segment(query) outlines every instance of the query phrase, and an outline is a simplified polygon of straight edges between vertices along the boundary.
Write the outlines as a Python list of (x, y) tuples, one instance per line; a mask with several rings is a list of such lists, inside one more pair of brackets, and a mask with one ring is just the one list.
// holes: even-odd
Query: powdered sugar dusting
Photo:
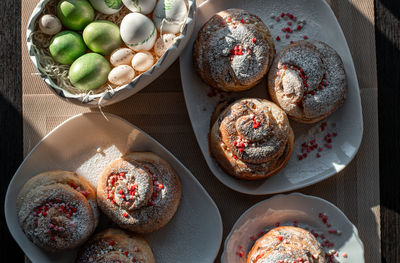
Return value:
[(264, 23), (257, 17), (243, 10), (235, 9), (230, 9), (219, 13), (208, 22), (204, 26), (195, 45), (198, 51), (198, 55), (195, 59), (201, 75), (205, 74), (212, 79), (214, 86), (225, 89), (225, 86), (231, 87), (252, 85), (260, 79), (266, 72), (268, 67), (272, 60), (273, 42), (268, 30)]
[[(248, 174), (259, 175), (268, 174), (282, 165), (287, 159), (287, 155), (291, 153), (293, 135), (287, 118), (283, 111), (271, 102), (265, 100), (255, 99), (242, 99), (235, 102), (225, 109), (218, 120), (213, 126), (211, 133), (211, 143), (221, 145), (216, 149), (216, 158), (222, 165), (227, 162), (220, 160), (221, 156), (225, 156), (230, 159), (231, 169), (235, 175)], [(223, 155), (218, 154), (219, 151), (223, 152)]]
[(288, 114), (290, 116), (298, 120), (303, 120), (307, 122), (311, 122), (325, 117), (334, 111), (343, 101), (345, 97), (347, 89), (346, 78), (342, 62), (336, 51), (324, 43), (317, 41), (300, 41), (285, 48), (279, 53), (269, 74), (269, 88), (271, 95)]
[(60, 183), (46, 185), (41, 185), (32, 189), (22, 198), (21, 206), (18, 213), (19, 222), (28, 238), (38, 246), (47, 250), (57, 251), (76, 247), (81, 244), (89, 237), (96, 227), (94, 215), (87, 199), (71, 187)]

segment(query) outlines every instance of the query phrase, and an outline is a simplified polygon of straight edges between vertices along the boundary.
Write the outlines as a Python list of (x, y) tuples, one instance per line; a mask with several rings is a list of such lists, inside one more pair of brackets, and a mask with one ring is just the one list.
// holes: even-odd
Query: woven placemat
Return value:
[[(379, 169), (377, 89), (374, 24), (374, 9), (373, 0), (330, 0), (329, 2), (341, 25), (351, 50), (358, 77), (362, 99), (364, 122), (364, 135), (362, 144), (356, 157), (342, 172), (320, 183), (300, 190), (299, 192), (324, 198), (338, 206), (357, 227), (365, 248), (366, 262), (380, 262)], [(243, 212), (255, 203), (265, 199), (270, 196), (248, 196), (233, 191), (221, 184), (212, 174), (203, 158), (194, 135), (186, 109), (180, 81), (179, 65), (177, 61), (158, 79), (139, 93), (120, 103), (104, 108), (103, 110), (120, 116), (141, 128), (170, 150), (193, 173), (215, 201), (220, 210), (224, 225), (224, 239), (229, 232), (234, 223)], [(30, 14), (38, 1), (22, 0), (22, 43), (23, 83), (24, 151), (26, 155), (40, 139), (60, 123), (73, 115), (92, 110), (70, 104), (53, 95), (37, 75), (28, 55), (24, 40), (26, 27)]]

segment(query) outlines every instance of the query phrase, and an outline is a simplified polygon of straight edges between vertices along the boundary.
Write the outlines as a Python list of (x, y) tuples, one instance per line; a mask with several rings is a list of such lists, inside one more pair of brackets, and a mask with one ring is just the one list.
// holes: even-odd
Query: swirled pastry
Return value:
[(314, 236), (306, 230), (296, 227), (284, 226), (275, 228), (270, 231), (257, 240), (253, 246), (247, 257), (247, 263), (273, 263), (296, 262), (325, 263), (325, 253), (320, 244)]
[(80, 251), (76, 260), (76, 263), (85, 263), (89, 262), (106, 263), (114, 262), (127, 263), (137, 262), (138, 263), (155, 263), (154, 256), (150, 247), (147, 242), (143, 238), (133, 235), (129, 235), (123, 231), (118, 229), (114, 229), (107, 229), (97, 234), (87, 242), (83, 248)]
[(273, 101), (281, 107), (288, 115), (293, 120), (304, 123), (315, 123), (325, 118), (335, 111), (342, 103), (345, 99), (347, 91), (347, 84), (345, 70), (341, 59), (335, 50), (323, 42), (315, 41), (299, 41), (284, 48), (276, 57), (268, 75), (268, 87), (269, 93)]
[(215, 88), (225, 91), (240, 91), (249, 89), (258, 83), (267, 72), (272, 62), (274, 54), (274, 43), (268, 28), (259, 17), (241, 9), (230, 9), (220, 12), (213, 16), (202, 28), (199, 32), (198, 37), (194, 45), (194, 50), (193, 55), (194, 65), (203, 81)]
[(29, 180), (24, 186), (20, 192), (17, 199), (17, 210), (19, 222), (25, 234), (35, 245), (46, 250), (53, 251), (58, 251), (75, 248), (85, 242), (89, 236), (93, 233), (97, 225), (99, 216), (96, 201), (96, 193), (90, 183), (80, 176), (72, 172), (58, 170), (56, 171), (50, 171), (39, 174)]
[(122, 228), (139, 233), (146, 233), (156, 231), (165, 225), (171, 220), (177, 209), (180, 201), (181, 193), (181, 186), (179, 178), (169, 164), (158, 156), (149, 152), (134, 152), (125, 155), (107, 165), (98, 182), (97, 190), (98, 198), (98, 204), (103, 212)]
[(237, 100), (224, 109), (212, 126), (209, 137), (210, 151), (216, 160), (227, 173), (240, 179), (253, 180), (266, 178), (276, 173), (286, 165), (290, 157), (293, 150), (294, 140), (294, 135), (286, 115), (278, 106), (271, 102), (263, 99), (248, 98)]

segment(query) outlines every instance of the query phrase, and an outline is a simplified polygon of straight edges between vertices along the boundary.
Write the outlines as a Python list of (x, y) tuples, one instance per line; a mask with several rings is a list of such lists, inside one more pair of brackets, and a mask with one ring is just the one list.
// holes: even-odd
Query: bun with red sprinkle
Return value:
[(281, 107), (288, 115), (293, 120), (304, 123), (314, 123), (326, 118), (336, 110), (344, 102), (347, 92), (347, 85), (346, 76), (342, 60), (335, 50), (328, 45), (322, 42), (313, 40), (308, 41), (302, 40), (288, 46), (278, 53), (268, 74), (268, 87), (269, 93), (273, 101)]
[(39, 174), (32, 178), (24, 185), (17, 198), (17, 213), (20, 225), (26, 235), (33, 243), (39, 247), (49, 251), (60, 251), (74, 248), (85, 242), (94, 231), (98, 223), (99, 215), (96, 202), (96, 192), (89, 182), (82, 177), (72, 172), (58, 170), (56, 171), (50, 171)]
[(278, 227), (271, 230), (256, 241), (247, 257), (247, 263), (283, 263), (287, 262), (310, 263), (326, 263), (325, 252), (324, 252), (321, 245), (311, 233), (301, 228), (288, 226), (281, 226), (283, 227)]
[(149, 152), (133, 152), (125, 155), (107, 165), (105, 169), (101, 175), (97, 185), (98, 205), (104, 213), (122, 228), (139, 233), (147, 233), (155, 231), (167, 224), (172, 218), (178, 208), (181, 196), (181, 186), (179, 178), (169, 164), (158, 156)]
[(273, 60), (274, 52), (274, 42), (268, 28), (259, 17), (241, 9), (229, 9), (215, 14), (208, 22), (207, 21), (199, 32), (193, 50), (193, 57), (194, 65), (203, 81), (213, 87), (223, 91), (230, 91), (235, 92), (249, 89), (257, 84), (266, 74)]
[(76, 260), (76, 263), (98, 262), (99, 263), (104, 262), (111, 262), (130, 263), (134, 262), (141, 263), (155, 263), (155, 259), (151, 249), (147, 242), (143, 238), (129, 234), (121, 230), (109, 228), (99, 233), (90, 239), (80, 251)]
[(294, 134), (286, 114), (276, 105), (268, 100), (252, 98), (238, 99), (229, 105), (218, 105), (212, 119), (212, 125), (209, 137), (209, 144), (211, 153), (220, 166), (229, 174), (240, 179), (251, 180), (264, 179), (280, 171), (288, 162), (293, 151), (294, 141)]

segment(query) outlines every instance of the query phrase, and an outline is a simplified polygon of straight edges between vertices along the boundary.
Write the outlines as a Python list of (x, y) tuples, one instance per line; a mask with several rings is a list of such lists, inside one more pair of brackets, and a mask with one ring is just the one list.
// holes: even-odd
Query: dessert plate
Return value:
[[(237, 221), (225, 241), (224, 251), (221, 257), (221, 263), (239, 263), (246, 262), (246, 257), (258, 236), (271, 229), (279, 222), (279, 226), (298, 224), (298, 227), (307, 229), (318, 235), (317, 239), (321, 242), (321, 233), (324, 237), (324, 240), (330, 240), (326, 243), (333, 243), (330, 247), (325, 246), (326, 253), (332, 250), (339, 252), (334, 262), (341, 262), (364, 263), (364, 249), (363, 244), (358, 235), (358, 230), (343, 213), (341, 210), (326, 200), (317, 197), (304, 195), (299, 193), (293, 193), (288, 195), (278, 195), (266, 200), (259, 202), (247, 210)], [(321, 215), (327, 217), (327, 223), (323, 222)], [(238, 253), (243, 252), (243, 256), (239, 257)], [(331, 233), (336, 230), (339, 234)], [(326, 224), (331, 224), (330, 228)]]
[(130, 151), (151, 151), (165, 159), (175, 170), (179, 176), (182, 184), (182, 199), (177, 212), (169, 223), (159, 231), (144, 236), (152, 248), (157, 262), (212, 262), (217, 255), (222, 239), (222, 223), (220, 213), (214, 202), (197, 180), (169, 151), (148, 135), (128, 122), (114, 115), (106, 114), (107, 121), (100, 113), (85, 113), (73, 117), (61, 124), (40, 141), (38, 145), (31, 151), (16, 172), (8, 187), (5, 203), (5, 213), (7, 224), (14, 238), (27, 256), (34, 262), (74, 262), (76, 250), (55, 254), (46, 252), (33, 245), (26, 237), (19, 226), (16, 211), (16, 196), (26, 181), (38, 173), (53, 169), (60, 169), (74, 171), (88, 179), (92, 184), (96, 185), (98, 176), (108, 162)]
[[(298, 189), (316, 183), (329, 177), (342, 170), (354, 157), (357, 152), (361, 142), (363, 131), (363, 124), (360, 94), (358, 83), (353, 61), (344, 35), (333, 12), (324, 0), (292, 0), (284, 1), (262, 0), (247, 1), (235, 0), (210, 0), (205, 2), (198, 7), (196, 18), (196, 25), (192, 36), (180, 59), (180, 66), (183, 90), (188, 111), (197, 140), (208, 166), (217, 178), (225, 185), (239, 192), (256, 195), (278, 193)], [(269, 98), (265, 79), (249, 91), (232, 94), (222, 94), (216, 93), (200, 79), (193, 65), (192, 52), (193, 44), (202, 25), (218, 12), (230, 8), (242, 8), (260, 17), (269, 28), (275, 40), (275, 47), (278, 52), (291, 41), (302, 40), (304, 37), (324, 41), (334, 48), (342, 58), (347, 75), (348, 87), (347, 99), (341, 107), (325, 121), (312, 125), (300, 124), (290, 121), (295, 134), (295, 145), (293, 154), (287, 166), (277, 174), (265, 180), (257, 181), (247, 181), (237, 180), (223, 171), (209, 154), (208, 137), (210, 126), (210, 119), (215, 107), (222, 97), (226, 99), (234, 98), (251, 97)], [(307, 157), (300, 157), (299, 154), (303, 154), (301, 145), (308, 142), (314, 138), (322, 150), (318, 155), (318, 150), (306, 151)], [(286, 33), (282, 32), (282, 28), (288, 27), (288, 21), (294, 24), (301, 23), (303, 27), (286, 38)], [(332, 138), (333, 142), (325, 147), (325, 142), (324, 138), (328, 132), (335, 135)], [(281, 17), (281, 13), (290, 13), (297, 17), (296, 22), (289, 20), (287, 16)], [(280, 36), (280, 41), (276, 41), (276, 36)]]

